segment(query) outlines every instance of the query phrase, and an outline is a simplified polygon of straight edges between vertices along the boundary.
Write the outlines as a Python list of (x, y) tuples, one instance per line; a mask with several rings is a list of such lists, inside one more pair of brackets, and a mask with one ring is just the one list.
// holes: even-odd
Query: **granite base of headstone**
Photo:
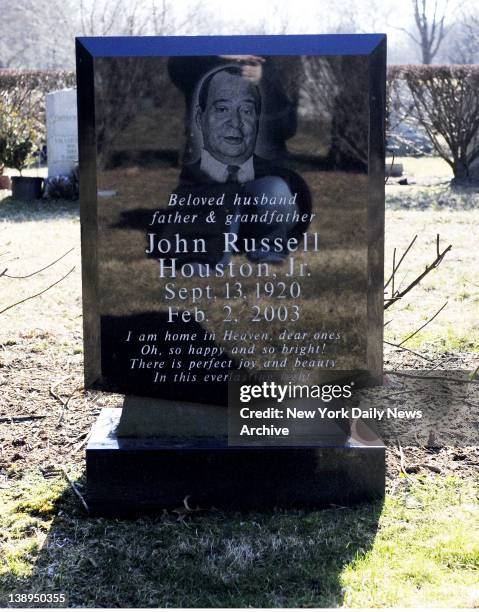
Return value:
[[(165, 405), (160, 413), (156, 405), (156, 415), (162, 414), (161, 424), (166, 434), (145, 437), (142, 425), (129, 436), (121, 435), (122, 408), (104, 408), (93, 428), (87, 447), (87, 496), (90, 512), (95, 515), (118, 516), (133, 516), (184, 507), (192, 509), (263, 510), (278, 508), (322, 508), (334, 505), (347, 505), (380, 499), (385, 493), (385, 448), (379, 440), (364, 443), (361, 436), (350, 435), (340, 446), (327, 447), (265, 448), (229, 448), (226, 434), (218, 436), (218, 427), (227, 427), (224, 409), (211, 416), (211, 407)], [(196, 425), (195, 433), (184, 434)], [(132, 423), (128, 416), (124, 428)], [(152, 421), (143, 417), (146, 425)]]

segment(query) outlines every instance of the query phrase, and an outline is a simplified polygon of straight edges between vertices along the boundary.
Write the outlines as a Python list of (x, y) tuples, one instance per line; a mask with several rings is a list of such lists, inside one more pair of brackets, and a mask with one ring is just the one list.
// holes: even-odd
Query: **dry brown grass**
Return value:
[(392, 254), (395, 246), (400, 254), (405, 250), (414, 235), (418, 235), (417, 243), (402, 265), (398, 277), (404, 287), (436, 257), (436, 235), (440, 233), (443, 247), (452, 243), (452, 249), (438, 269), (429, 274), (414, 290), (399, 303), (386, 311), (386, 320), (393, 320), (386, 328), (386, 339), (396, 343), (422, 325), (447, 301), (448, 305), (435, 320), (416, 336), (406, 343), (407, 347), (418, 348), (425, 342), (431, 343), (439, 350), (456, 350), (477, 352), (479, 348), (479, 269), (477, 257), (477, 239), (475, 235), (479, 222), (479, 209), (463, 211), (391, 211), (387, 214), (386, 227), (386, 276), (392, 267)]

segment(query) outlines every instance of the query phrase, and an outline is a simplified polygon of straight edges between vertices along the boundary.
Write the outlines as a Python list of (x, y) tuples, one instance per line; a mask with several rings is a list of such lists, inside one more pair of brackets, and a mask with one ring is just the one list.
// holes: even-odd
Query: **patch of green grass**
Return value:
[(417, 334), (404, 345), (408, 348), (419, 350), (427, 343), (436, 345), (439, 350), (450, 351), (479, 352), (479, 329), (471, 329), (466, 326), (459, 328), (449, 324), (443, 327), (440, 336), (437, 331), (432, 331), (427, 328)]
[(30, 350), (34, 353), (41, 353), (46, 352), (49, 347), (49, 343), (45, 341), (39, 343), (32, 346)]
[(346, 589), (345, 602), (347, 606), (367, 607), (426, 606), (473, 607), (479, 603), (479, 591), (477, 587), (477, 571), (479, 564), (479, 539), (477, 528), (479, 514), (475, 499), (476, 483), (449, 477), (436, 478), (415, 478), (410, 486), (395, 498), (388, 498), (374, 545), (366, 555), (358, 557), (344, 572), (342, 578)]
[(383, 606), (432, 605), (471, 606), (478, 603), (475, 582), (479, 553), (474, 481), (448, 477), (406, 478), (397, 494), (387, 496), (385, 503), (319, 511), (279, 511), (272, 513), (232, 513), (210, 512), (178, 522), (174, 515), (125, 521), (85, 517), (61, 478), (44, 481), (39, 475), (32, 474), (5, 492), (5, 511), (1, 520), (4, 553), (0, 574), (0, 583), (4, 593), (14, 590), (26, 592), (62, 592), (68, 594), (70, 606), (209, 607)]
[(0, 521), (1, 535), (2, 562), (0, 569), (0, 591), (5, 593), (15, 591), (32, 573), (53, 521), (58, 511), (57, 504), (65, 485), (59, 481), (44, 480), (40, 475), (36, 474), (30, 476), (11, 489), (2, 491), (2, 512)]

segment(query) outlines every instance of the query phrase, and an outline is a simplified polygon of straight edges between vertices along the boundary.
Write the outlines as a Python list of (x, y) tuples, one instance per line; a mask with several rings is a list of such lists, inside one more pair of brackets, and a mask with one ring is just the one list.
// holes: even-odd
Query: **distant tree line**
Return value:
[(2, 4), (2, 34), (0, 38), (0, 68), (72, 69), (74, 65), (74, 36), (186, 35), (243, 33), (248, 34), (330, 33), (387, 32), (398, 36), (390, 36), (389, 54), (396, 62), (447, 63), (479, 63), (479, 8), (474, 0), (410, 0), (406, 3), (371, 0), (351, 6), (350, 0), (335, 0), (334, 7), (329, 3), (313, 3), (307, 12), (298, 10), (294, 3), (277, 0), (269, 2), (267, 18), (253, 12), (245, 12), (244, 18), (221, 20), (207, 0), (192, 0), (188, 3), (172, 0), (17, 0)]
[(206, 34), (209, 27), (214, 27), (214, 18), (203, 8), (200, 0), (190, 5), (187, 11), (180, 12), (178, 8), (180, 4), (174, 0), (34, 0), (16, 0), (2, 3), (2, 34), (0, 38), (0, 69), (7, 68), (71, 69), (75, 66), (74, 42), (75, 36), (108, 36)]

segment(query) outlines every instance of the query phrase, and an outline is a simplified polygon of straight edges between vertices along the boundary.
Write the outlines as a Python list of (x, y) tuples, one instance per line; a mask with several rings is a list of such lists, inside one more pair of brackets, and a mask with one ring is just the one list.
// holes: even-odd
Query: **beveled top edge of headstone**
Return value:
[(174, 56), (178, 55), (189, 56), (227, 54), (292, 55), (369, 55), (382, 43), (386, 41), (386, 34), (338, 34), (304, 35), (253, 35), (191, 36), (170, 36), (76, 37), (77, 45), (81, 45), (92, 57), (123, 57)]

